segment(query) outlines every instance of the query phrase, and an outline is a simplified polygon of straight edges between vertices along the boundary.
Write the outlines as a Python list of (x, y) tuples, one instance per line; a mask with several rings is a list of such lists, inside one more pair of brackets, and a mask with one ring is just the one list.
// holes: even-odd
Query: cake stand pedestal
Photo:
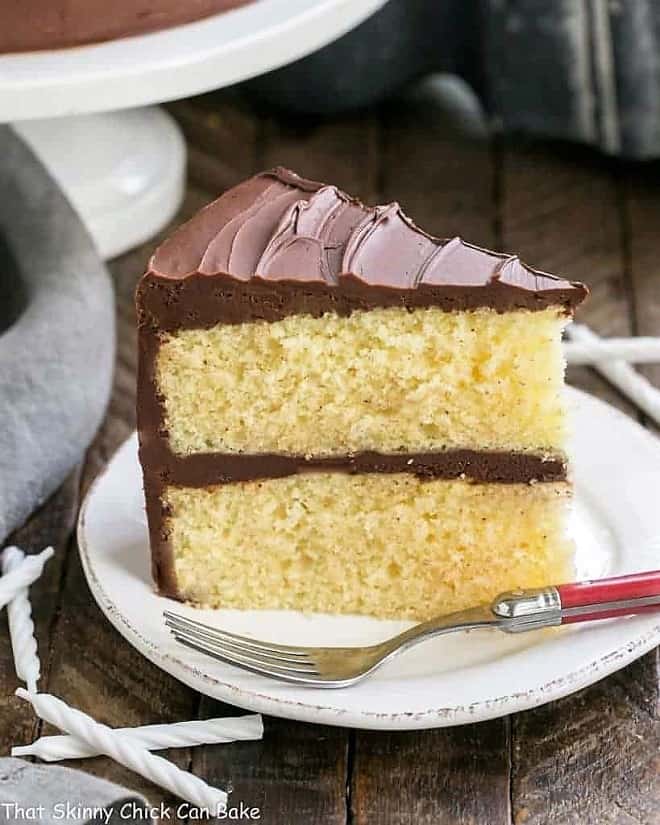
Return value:
[(25, 121), (14, 124), (15, 129), (38, 155), (84, 220), (101, 256), (106, 259), (116, 256), (146, 241), (171, 220), (180, 205), (184, 188), (186, 154), (184, 141), (174, 120), (157, 106), (119, 112), (76, 116), (62, 119)]
[(168, 223), (181, 203), (185, 170), (185, 144), (173, 119), (159, 108), (138, 108), (227, 86), (270, 71), (315, 51), (349, 31), (385, 4), (386, 0), (256, 0), (252, 4), (198, 22), (157, 33), (73, 49), (0, 56), (0, 122), (11, 123), (34, 149), (81, 215), (103, 257), (110, 258), (150, 238)]

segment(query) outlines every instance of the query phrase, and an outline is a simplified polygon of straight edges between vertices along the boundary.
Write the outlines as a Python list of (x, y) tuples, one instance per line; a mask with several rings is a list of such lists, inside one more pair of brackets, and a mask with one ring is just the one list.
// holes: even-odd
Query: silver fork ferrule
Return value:
[(559, 593), (556, 587), (551, 586), (537, 589), (511, 591), (500, 594), (492, 604), (492, 612), (506, 621), (499, 628), (504, 631), (513, 633), (551, 626), (557, 626), (561, 624), (561, 601)]

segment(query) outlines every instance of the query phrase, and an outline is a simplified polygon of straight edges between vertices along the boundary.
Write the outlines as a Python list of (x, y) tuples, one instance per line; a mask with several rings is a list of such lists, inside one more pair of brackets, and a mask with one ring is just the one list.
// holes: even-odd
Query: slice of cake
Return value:
[(138, 418), (154, 577), (160, 593), (211, 607), (276, 608), (419, 619), (486, 601), (505, 589), (539, 586), (571, 579), (571, 545), (565, 530), (570, 488), (567, 478), (561, 333), (586, 287), (529, 269), (515, 257), (495, 254), (459, 240), (437, 240), (416, 227), (396, 204), (369, 208), (337, 190), (278, 168), (244, 182), (201, 211), (158, 249), (137, 291), (140, 351)]

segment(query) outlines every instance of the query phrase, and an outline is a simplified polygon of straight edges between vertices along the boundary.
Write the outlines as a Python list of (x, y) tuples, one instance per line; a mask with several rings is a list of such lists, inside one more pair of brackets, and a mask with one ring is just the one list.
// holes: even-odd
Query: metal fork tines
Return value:
[(476, 608), (424, 623), (376, 645), (357, 647), (298, 647), (257, 640), (213, 627), (169, 611), (164, 612), (166, 624), (177, 641), (190, 648), (224, 662), (258, 674), (304, 685), (322, 687), (341, 687), (354, 684), (394, 655), (419, 642), (421, 638), (453, 631), (498, 625), (502, 620), (495, 617), (489, 608)]
[(214, 628), (170, 611), (165, 611), (164, 615), (166, 624), (177, 641), (189, 647), (228, 663), (233, 664), (255, 673), (267, 675), (277, 678), (303, 682), (320, 678), (319, 668), (310, 655), (312, 649), (299, 648), (261, 641)]

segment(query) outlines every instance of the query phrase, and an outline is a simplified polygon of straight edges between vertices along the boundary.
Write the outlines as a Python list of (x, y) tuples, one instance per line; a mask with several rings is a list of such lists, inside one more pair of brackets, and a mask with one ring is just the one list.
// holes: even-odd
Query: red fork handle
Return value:
[(574, 623), (656, 611), (660, 611), (660, 570), (617, 577), (562, 585), (557, 587), (561, 603), (562, 624)]

